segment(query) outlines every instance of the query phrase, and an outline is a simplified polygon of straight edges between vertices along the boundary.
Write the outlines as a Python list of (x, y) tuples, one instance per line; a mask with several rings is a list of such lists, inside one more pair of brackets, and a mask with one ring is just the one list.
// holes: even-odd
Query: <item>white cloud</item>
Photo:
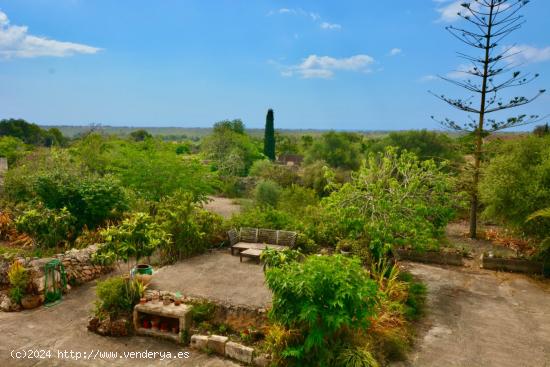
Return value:
[(433, 81), (438, 79), (438, 77), (434, 75), (426, 75), (419, 78), (420, 83), (421, 82), (428, 82)]
[(392, 48), (389, 53), (390, 56), (395, 56), (402, 53), (402, 50), (399, 48)]
[[(443, 22), (451, 23), (459, 20), (462, 18), (457, 14), (460, 13), (465, 15), (470, 12), (461, 5), (465, 3), (465, 0), (452, 0), (451, 2), (443, 0), (433, 0), (440, 4), (445, 4), (435, 10), (440, 14), (438, 21)], [(476, 11), (480, 9), (479, 3), (475, 2), (471, 2), (471, 9)]]
[(334, 76), (335, 71), (341, 71), (339, 70), (368, 73), (372, 71), (370, 67), (375, 61), (370, 55), (359, 54), (346, 58), (336, 58), (328, 56), (323, 56), (311, 55), (304, 59), (300, 64), (288, 67), (285, 68), (281, 73), (282, 75), (287, 77), (295, 75), (298, 75), (303, 78), (321, 78), (328, 79)]
[(28, 27), (24, 26), (11, 25), (6, 14), (0, 11), (0, 57), (7, 58), (30, 58), (44, 56), (62, 57), (69, 56), (76, 54), (93, 54), (101, 50), (98, 48), (90, 46), (71, 42), (64, 42), (50, 39), (40, 36), (32, 35), (28, 33)]
[(550, 61), (550, 47), (538, 48), (533, 46), (525, 45), (516, 45), (514, 46), (508, 46), (503, 48), (509, 51), (507, 51), (506, 55), (510, 55), (509, 61), (514, 65), (536, 63), (541, 62)]
[(311, 17), (313, 21), (317, 21), (321, 19), (321, 16), (317, 13), (310, 12), (309, 15)]
[(331, 30), (339, 30), (343, 27), (339, 24), (326, 22), (322, 22), (320, 26), (322, 29)]
[(469, 77), (473, 77), (472, 75), (467, 72), (475, 72), (479, 70), (474, 70), (474, 66), (472, 65), (464, 64), (460, 64), (457, 68), (456, 70), (450, 72), (445, 75), (447, 78), (454, 79), (464, 79)]
[[(301, 8), (280, 8), (278, 9), (269, 11), (268, 16), (279, 15), (290, 15), (299, 16), (311, 19), (313, 22), (317, 22), (323, 20), (319, 13), (307, 11)], [(325, 21), (320, 24), (321, 29), (338, 30), (342, 28), (341, 24), (331, 23)]]
[[(445, 22), (449, 23), (454, 22), (462, 18), (457, 14), (460, 13), (466, 15), (470, 15), (468, 10), (461, 5), (465, 3), (470, 3), (470, 8), (475, 11), (479, 11), (481, 7), (477, 1), (473, 1), (469, 2), (464, 0), (432, 0), (439, 4), (445, 4), (435, 9), (440, 15), (438, 22)], [(510, 3), (504, 3), (498, 6), (498, 10), (502, 11), (512, 6)]]

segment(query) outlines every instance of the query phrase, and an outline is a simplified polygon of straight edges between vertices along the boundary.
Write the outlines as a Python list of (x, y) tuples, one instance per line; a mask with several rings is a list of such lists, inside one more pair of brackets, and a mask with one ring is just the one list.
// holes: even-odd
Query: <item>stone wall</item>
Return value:
[(526, 259), (504, 258), (498, 258), (490, 257), (483, 253), (481, 260), (482, 260), (482, 268), (492, 270), (497, 270), (521, 273), (543, 275), (550, 277), (550, 263), (545, 267), (544, 263)]
[[(215, 306), (211, 321), (213, 324), (224, 324), (237, 331), (243, 331), (252, 327), (264, 331), (268, 325), (267, 310), (264, 308), (258, 308), (242, 305), (235, 305), (218, 301), (215, 301), (203, 298), (191, 297), (188, 296), (183, 299), (183, 303), (192, 304), (207, 302)], [(145, 297), (150, 300), (153, 294), (159, 292), (155, 290), (147, 290), (145, 293)], [(175, 296), (172, 292), (160, 291), (161, 300), (164, 295), (169, 295), (173, 300)]]
[(97, 250), (97, 245), (92, 245), (83, 249), (71, 249), (62, 254), (58, 254), (51, 258), (19, 258), (7, 260), (0, 260), (0, 288), (5, 288), (9, 287), (9, 282), (7, 274), (10, 264), (14, 261), (18, 261), (23, 264), (30, 274), (30, 278), (34, 289), (42, 296), (44, 292), (44, 280), (45, 282), (44, 268), (45, 264), (54, 259), (59, 259), (64, 267), (69, 287), (88, 282), (101, 276), (113, 270), (113, 266), (104, 266), (93, 264), (92, 260), (92, 256)]
[(399, 260), (405, 260), (409, 261), (433, 264), (452, 265), (459, 266), (463, 266), (463, 255), (458, 252), (444, 252), (430, 251), (420, 252), (412, 250), (400, 249), (396, 249), (395, 252)]

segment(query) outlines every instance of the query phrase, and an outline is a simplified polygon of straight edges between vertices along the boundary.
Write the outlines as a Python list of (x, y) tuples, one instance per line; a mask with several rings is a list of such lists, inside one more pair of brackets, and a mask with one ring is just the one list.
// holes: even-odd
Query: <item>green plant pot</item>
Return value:
[(134, 271), (135, 274), (150, 275), (154, 274), (153, 273), (153, 268), (150, 266), (152, 265), (144, 264), (139, 264), (135, 266)]

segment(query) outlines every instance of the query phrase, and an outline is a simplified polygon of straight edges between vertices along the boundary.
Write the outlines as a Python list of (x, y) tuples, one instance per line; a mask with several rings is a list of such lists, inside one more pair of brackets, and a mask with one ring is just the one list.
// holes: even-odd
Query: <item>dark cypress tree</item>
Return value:
[(272, 109), (269, 109), (267, 113), (266, 120), (264, 140), (264, 153), (270, 160), (275, 161), (275, 141), (274, 118), (274, 114)]

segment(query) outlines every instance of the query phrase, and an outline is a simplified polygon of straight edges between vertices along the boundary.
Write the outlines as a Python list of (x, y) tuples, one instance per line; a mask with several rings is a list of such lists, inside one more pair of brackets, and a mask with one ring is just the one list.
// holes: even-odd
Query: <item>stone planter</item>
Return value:
[(397, 249), (393, 251), (399, 260), (406, 260), (416, 262), (428, 263), (435, 264), (448, 265), (463, 266), (463, 257), (462, 253), (452, 252), (430, 251), (420, 252), (412, 250), (402, 249)]

